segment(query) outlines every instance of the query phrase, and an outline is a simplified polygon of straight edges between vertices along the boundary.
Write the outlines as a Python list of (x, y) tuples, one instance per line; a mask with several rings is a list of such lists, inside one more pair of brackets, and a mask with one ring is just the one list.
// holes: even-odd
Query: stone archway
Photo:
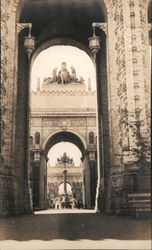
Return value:
[[(83, 1), (85, 6), (78, 6), (78, 12), (73, 9), (72, 21), (74, 25), (73, 32), (69, 34), (68, 30), (64, 30), (64, 34), (59, 32), (63, 30), (63, 26), (60, 26), (61, 22), (58, 22), (59, 33), (55, 33), (55, 24), (56, 16), (49, 15), (53, 18), (52, 27), (49, 31), (45, 30), (41, 37), (41, 32), (44, 27), (48, 27), (42, 18), (39, 26), (38, 19), (34, 19), (34, 16), (24, 15), (26, 22), (33, 22), (33, 34), (37, 40), (36, 48), (48, 40), (64, 36), (69, 37), (88, 46), (88, 37), (92, 35), (91, 23), (95, 21), (98, 22), (107, 22), (107, 38), (99, 31), (101, 37), (104, 45), (102, 49), (105, 58), (107, 55), (107, 76), (105, 70), (106, 64), (100, 52), (98, 59), (98, 102), (99, 114), (102, 110), (102, 122), (99, 115), (99, 128), (100, 142), (106, 141), (103, 137), (108, 138), (110, 162), (103, 147), (101, 147), (104, 155), (105, 184), (108, 195), (106, 194), (108, 207), (109, 211), (119, 211), (126, 203), (122, 205), (121, 201), (126, 195), (126, 191), (124, 187), (129, 184), (126, 180), (129, 172), (131, 174), (137, 167), (137, 163), (132, 153), (132, 149), (137, 147), (137, 142), (136, 138), (132, 136), (132, 130), (130, 126), (136, 122), (136, 111), (141, 108), (140, 120), (144, 121), (142, 128), (142, 133), (147, 130), (149, 136), (149, 112), (150, 108), (149, 97), (149, 88), (150, 84), (149, 77), (150, 68), (149, 55), (147, 11), (148, 1), (143, 0), (139, 1), (102, 0), (100, 1)], [(29, 121), (26, 115), (28, 110), (28, 88), (29, 84), (28, 77), (28, 69), (29, 65), (23, 47), (23, 37), (27, 34), (25, 30), (20, 32), (18, 40), (17, 22), (23, 22), (25, 19), (19, 19), (23, 13), (26, 14), (27, 1), (23, 1), (15, 0), (10, 1), (2, 0), (2, 21), (1, 25), (2, 41), (2, 97), (1, 154), (1, 174), (2, 196), (0, 205), (1, 215), (16, 213), (20, 213), (32, 211), (32, 205), (30, 197), (30, 182), (28, 166), (28, 154), (25, 153), (28, 145), (28, 133), (27, 128)], [(103, 88), (102, 81), (106, 82), (107, 78), (107, 87)], [(61, 6), (56, 7), (59, 14)], [(136, 90), (141, 97), (137, 99)], [(33, 4), (40, 1), (28, 1)], [(81, 17), (78, 22), (78, 13), (79, 12)], [(93, 2), (93, 8), (90, 7), (91, 2)], [(103, 128), (101, 132), (101, 128), (101, 123), (103, 123)], [(46, 15), (41, 15), (47, 20)], [(109, 121), (105, 122), (108, 116)], [(147, 136), (145, 141), (148, 143)], [(51, 3), (58, 2), (56, 0)], [(105, 125), (109, 122), (108, 126)]]
[(80, 135), (76, 132), (67, 130), (68, 131), (63, 131), (59, 130), (61, 131), (57, 131), (48, 136), (48, 137), (45, 141), (43, 145), (43, 149), (46, 155), (47, 155), (49, 149), (54, 145), (59, 142), (65, 141), (70, 142), (74, 144), (79, 148), (82, 153), (82, 157), (86, 149), (87, 142), (82, 139)]
[[(38, 144), (34, 144), (36, 145), (31, 147), (31, 156), (33, 160), (31, 162), (33, 181), (33, 193), (34, 205), (35, 209), (42, 209), (46, 208), (47, 189), (46, 185), (47, 181), (43, 179), (47, 179), (47, 165), (48, 153), (51, 148), (55, 145), (60, 142), (70, 142), (78, 147), (82, 154), (81, 161), (82, 159), (82, 167), (73, 167), (73, 171), (77, 171), (70, 175), (72, 176), (67, 178), (73, 182), (73, 188), (77, 188), (75, 186), (77, 182), (81, 182), (81, 191), (83, 194), (83, 208), (94, 208), (95, 204), (96, 181), (97, 177), (97, 169), (95, 151), (96, 151), (96, 147), (93, 143), (90, 149), (88, 143), (83, 141), (83, 140), (78, 133), (65, 130), (67, 131), (59, 131), (48, 136), (41, 148), (40, 141), (43, 141), (42, 136), (41, 138)], [(59, 183), (63, 180), (63, 175), (61, 169), (56, 169), (57, 173), (52, 168), (53, 172), (51, 171), (48, 172), (49, 176), (52, 173), (54, 177), (54, 185), (56, 182)], [(81, 173), (76, 172), (79, 170)], [(79, 178), (78, 176), (79, 173)]]
[[(13, 30), (14, 42), (11, 47), (12, 51), (15, 51), (14, 61), (11, 63), (14, 65), (13, 72), (13, 83), (10, 88), (13, 94), (10, 99), (12, 102), (12, 106), (15, 107), (13, 114), (10, 118), (13, 126), (11, 138), (12, 136), (12, 143), (11, 147), (11, 151), (10, 158), (9, 162), (11, 162), (13, 171), (16, 171), (11, 180), (12, 186), (13, 184), (12, 192), (9, 192), (10, 201), (8, 207), (7, 212), (10, 207), (10, 211), (14, 210), (15, 213), (20, 213), (22, 209), (22, 211), (29, 211), (32, 209), (32, 205), (30, 195), (30, 170), (28, 169), (29, 159), (28, 149), (29, 141), (28, 143), (29, 131), (28, 127), (29, 121), (29, 78), (30, 66), (27, 59), (25, 52), (24, 54), (23, 39), (27, 32), (28, 31), (17, 29), (16, 19), (20, 22), (24, 21), (20, 17), (22, 13), (26, 8), (26, 1), (12, 1), (12, 8), (7, 8), (9, 13), (10, 17), (10, 21), (6, 23), (4, 18), (4, 23), (5, 29), (10, 28), (10, 23), (12, 23), (11, 29)], [(91, 1), (89, 1), (88, 6), (79, 6), (79, 10), (82, 7), (82, 12), (87, 10), (88, 16), (85, 20), (82, 19), (80, 23), (84, 29), (83, 38), (81, 35), (80, 28), (79, 30), (76, 28), (73, 34), (66, 34), (66, 36), (76, 39), (78, 43), (81, 42), (81, 37), (83, 45), (88, 47), (88, 38), (91, 34), (91, 22), (95, 20), (94, 17), (98, 21), (104, 19), (103, 15), (100, 12), (102, 8), (100, 5), (99, 1), (97, 1), (100, 11), (98, 11), (98, 15), (96, 15), (97, 7), (93, 15), (89, 12)], [(47, 32), (44, 32), (43, 41), (40, 39), (36, 45), (37, 47), (49, 38), (44, 37)], [(32, 21), (31, 18), (25, 15), (25, 23), (28, 18), (28, 22)], [(20, 157), (17, 157), (19, 151), (20, 153)], [(18, 193), (22, 193), (22, 195), (18, 196)], [(54, 34), (52, 37), (58, 36)], [(63, 34), (61, 32), (60, 38)], [(17, 171), (15, 169), (21, 169)], [(18, 36), (18, 31), (19, 33), (19, 39)], [(11, 14), (9, 11), (11, 9)], [(60, 31), (62, 29), (57, 29)], [(18, 6), (18, 10), (16, 10)]]

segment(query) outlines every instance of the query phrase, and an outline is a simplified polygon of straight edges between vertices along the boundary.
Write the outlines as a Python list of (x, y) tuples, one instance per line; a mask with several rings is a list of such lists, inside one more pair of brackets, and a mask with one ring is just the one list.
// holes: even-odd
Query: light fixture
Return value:
[(30, 61), (31, 54), (32, 54), (35, 48), (35, 37), (31, 36), (31, 33), (32, 25), (27, 26), (29, 27), (29, 32), (28, 36), (25, 36), (24, 39), (24, 47), (26, 51), (28, 56), (28, 60)]
[(93, 28), (93, 36), (88, 38), (89, 42), (89, 47), (93, 55), (94, 59), (95, 60), (96, 60), (96, 56), (100, 49), (100, 39), (97, 35), (96, 37), (95, 30), (95, 26), (91, 27)]

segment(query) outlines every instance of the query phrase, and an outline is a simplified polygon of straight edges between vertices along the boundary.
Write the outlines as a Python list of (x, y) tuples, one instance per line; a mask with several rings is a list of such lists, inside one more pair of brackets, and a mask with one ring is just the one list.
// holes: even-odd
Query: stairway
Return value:
[(151, 194), (149, 193), (131, 193), (133, 194), (128, 194), (128, 205), (130, 213), (131, 214), (135, 215), (137, 219), (138, 218), (144, 216), (149, 216), (151, 213)]

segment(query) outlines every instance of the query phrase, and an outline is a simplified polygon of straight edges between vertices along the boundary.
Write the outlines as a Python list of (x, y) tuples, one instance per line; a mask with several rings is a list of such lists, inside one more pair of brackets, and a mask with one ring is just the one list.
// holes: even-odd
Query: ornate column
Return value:
[[(97, 159), (98, 163), (98, 177), (96, 195), (96, 207), (94, 207), (98, 210), (102, 210), (100, 202), (101, 200), (101, 196), (103, 200), (104, 188), (104, 172), (105, 164), (104, 159), (105, 157), (103, 148), (108, 146), (104, 143), (108, 141), (107, 137), (106, 137), (108, 133), (107, 134), (106, 130), (108, 131), (109, 124), (107, 124), (108, 119), (107, 118), (108, 114), (106, 112), (106, 108), (108, 112), (108, 107), (106, 107), (106, 98), (107, 98), (108, 101), (108, 97), (104, 98), (107, 94), (107, 90), (106, 84), (107, 86), (107, 81), (105, 80), (106, 76), (102, 76), (105, 74), (106, 75), (102, 70), (100, 66), (103, 65), (103, 61), (101, 59), (102, 56), (104, 61), (105, 59), (105, 71), (106, 69), (106, 60), (105, 51), (103, 56), (103, 53), (104, 44), (106, 44), (107, 38), (107, 23), (95, 22), (93, 22), (92, 25), (93, 32), (93, 36), (89, 38), (89, 47), (92, 53), (94, 58), (94, 62), (96, 73), (97, 96), (98, 110), (97, 110), (98, 132), (98, 137), (97, 135), (98, 142), (97, 155), (98, 155)], [(101, 29), (103, 34), (99, 37), (95, 35), (96, 28), (97, 29)], [(103, 46), (103, 48), (101, 45), (100, 47), (100, 42)], [(108, 167), (109, 169), (109, 163), (108, 165), (107, 163)]]
[[(147, 8), (148, 1), (140, 0), (119, 0), (114, 1), (106, 0), (108, 8), (107, 40), (108, 72), (109, 105), (110, 114), (111, 148), (111, 166), (109, 182), (109, 188), (107, 198), (107, 205), (111, 205), (111, 210), (119, 212), (122, 210), (126, 202), (126, 193), (125, 186), (127, 186), (126, 179), (127, 173), (138, 169), (138, 161), (143, 153), (140, 149), (144, 143), (145, 149), (144, 156), (148, 159), (149, 129), (149, 125), (150, 95), (149, 97), (150, 77), (148, 35)], [(139, 137), (137, 131), (138, 129), (138, 119), (140, 122), (140, 135)], [(136, 151), (140, 153), (139, 157), (137, 157)]]
[[(18, 169), (15, 168), (14, 157), (15, 139), (15, 121), (16, 107), (17, 73), (17, 54), (16, 39), (17, 41), (16, 32), (16, 7), (14, 1), (9, 2), (5, 0), (1, 4), (1, 78), (0, 109), (1, 113), (0, 134), (0, 181), (1, 185), (0, 206), (0, 215), (8, 215), (16, 213), (21, 213), (24, 209), (24, 202), (23, 195), (19, 195), (20, 189), (19, 191), (20, 185), (18, 182)], [(18, 203), (13, 201), (18, 199)]]
[(66, 181), (67, 170), (65, 168), (63, 172), (63, 176), (64, 190), (64, 194), (66, 195), (67, 194)]
[[(29, 156), (30, 152), (29, 147), (30, 141), (29, 143), (30, 133), (30, 118), (31, 114), (30, 105), (30, 80), (31, 66), (30, 62), (31, 56), (35, 48), (35, 38), (32, 36), (31, 35), (32, 23), (22, 24), (21, 23), (17, 26), (19, 30), (19, 26), (21, 30), (28, 27), (29, 31), (28, 36), (25, 36), (24, 39), (24, 48), (26, 53), (28, 57), (28, 64), (27, 75), (28, 73), (27, 79), (27, 83), (26, 100), (26, 104), (25, 102), (26, 108), (26, 121), (25, 119), (26, 125), (26, 137), (25, 141), (26, 147), (25, 165), (26, 171), (25, 169), (26, 175), (25, 191), (26, 190), (28, 191), (24, 193), (26, 197), (30, 196), (29, 192), (31, 192), (30, 187), (29, 175), (30, 167)], [(25, 207), (27, 206), (27, 200), (25, 196)]]
[(31, 152), (33, 155), (33, 175), (32, 173), (33, 179), (33, 204), (36, 209), (44, 209), (46, 208), (47, 190), (47, 164), (48, 158), (46, 158), (44, 151), (39, 147), (38, 146), (31, 150)]
[(86, 200), (85, 187), (85, 170), (83, 162), (84, 161), (84, 157), (83, 155), (81, 159), (82, 163), (82, 198), (83, 208), (85, 208), (85, 203), (86, 205), (85, 198)]
[(84, 199), (83, 199), (84, 201), (82, 202), (85, 202), (85, 208), (89, 208), (87, 209), (91, 208), (91, 201), (90, 186), (90, 173), (89, 158), (88, 159), (89, 155), (87, 150), (86, 150), (83, 155), (83, 174), (84, 174), (83, 178), (84, 192), (83, 190), (84, 195)]
[(33, 199), (34, 207), (40, 209), (45, 209), (47, 205), (47, 163), (48, 159), (45, 153), (41, 147), (40, 133), (39, 132), (35, 132), (35, 145), (31, 145), (31, 154), (33, 154), (33, 195)]
[[(17, 104), (18, 95), (22, 98), (19, 92), (19, 94), (18, 93), (19, 86), (17, 81), (18, 79), (18, 70), (20, 66), (18, 63), (18, 35), (16, 19), (16, 14), (18, 3), (17, 1), (11, 1), (11, 3), (4, 0), (1, 7), (2, 12), (1, 35), (2, 39), (1, 50), (2, 53), (1, 58), (1, 80), (2, 84), (1, 89), (1, 106), (2, 122), (0, 128), (1, 135), (0, 146), (0, 164), (2, 168), (1, 174), (2, 178), (0, 181), (2, 186), (4, 185), (4, 192), (2, 189), (3, 200), (6, 202), (0, 202), (0, 210), (2, 214), (20, 213), (27, 212), (31, 212), (32, 208), (32, 204), (30, 204), (30, 184), (28, 180), (24, 178), (25, 170), (27, 166), (25, 168), (25, 155), (24, 148), (25, 142), (24, 138), (25, 134), (24, 128), (20, 127), (20, 131), (22, 128), (22, 136), (19, 137), (19, 143), (17, 137), (19, 132), (17, 128), (18, 124), (18, 120), (16, 118), (17, 114), (17, 110), (20, 108)], [(22, 102), (25, 110), (26, 104), (23, 99)], [(16, 149), (17, 143), (21, 145)], [(19, 153), (20, 157), (17, 157)]]
[(41, 158), (41, 154), (42, 150), (40, 149), (35, 149), (33, 150), (32, 150), (34, 157), (33, 175), (33, 204), (34, 208), (39, 208), (40, 202), (40, 168)]
[(40, 195), (39, 200), (39, 205), (41, 209), (45, 209), (46, 208), (47, 194), (47, 163), (48, 159), (44, 151), (42, 149), (41, 153), (40, 166), (40, 173), (39, 171), (40, 179), (39, 191)]
[(89, 158), (90, 174), (90, 188), (91, 204), (91, 208), (95, 208), (96, 196), (97, 179), (97, 170), (96, 161), (97, 163), (96, 158), (96, 149), (94, 148), (89, 148), (88, 150), (89, 154)]
[(65, 203), (65, 208), (67, 208), (68, 198), (67, 190), (66, 183), (67, 185), (66, 181), (66, 177), (67, 173), (66, 166), (67, 163), (71, 163), (73, 162), (73, 158), (70, 158), (68, 157), (66, 152), (65, 151), (62, 157), (57, 159), (57, 161), (63, 163), (64, 167), (63, 176), (64, 190), (63, 199), (64, 197)]

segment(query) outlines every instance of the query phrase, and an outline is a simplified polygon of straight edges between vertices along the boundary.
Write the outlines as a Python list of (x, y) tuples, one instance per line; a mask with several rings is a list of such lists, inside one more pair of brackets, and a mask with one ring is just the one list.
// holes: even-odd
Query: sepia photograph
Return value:
[(1, 0), (1, 72), (0, 95), (0, 250), (74, 250), (78, 249), (89, 250), (97, 249), (102, 250), (152, 250), (151, 233), (151, 92), (152, 0)]

